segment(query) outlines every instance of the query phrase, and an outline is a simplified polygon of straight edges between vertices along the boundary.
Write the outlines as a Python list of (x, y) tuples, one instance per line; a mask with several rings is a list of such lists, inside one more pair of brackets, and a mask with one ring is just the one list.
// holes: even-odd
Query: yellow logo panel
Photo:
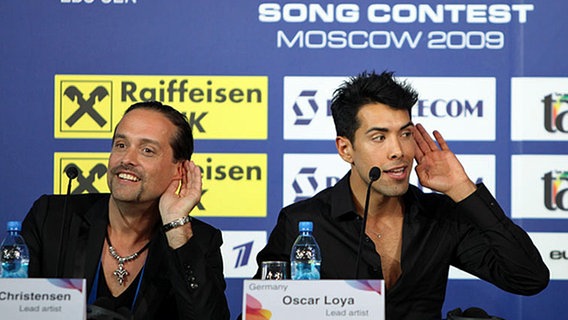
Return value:
[(109, 153), (54, 153), (54, 194), (67, 194), (67, 190), (69, 179), (66, 174), (66, 169), (70, 166), (75, 166), (78, 171), (78, 177), (71, 182), (71, 194), (94, 193), (109, 193), (106, 176)]
[(200, 205), (192, 214), (197, 216), (234, 217), (266, 217), (267, 203), (267, 154), (194, 154), (193, 159), (203, 172), (203, 192)]
[[(199, 166), (203, 173), (203, 188), (201, 201), (191, 213), (195, 216), (228, 217), (266, 217), (267, 203), (267, 154), (225, 154), (217, 153), (215, 154), (194, 154), (192, 160)], [(71, 194), (92, 193), (108, 193), (107, 176), (107, 168), (109, 153), (54, 153), (54, 194), (66, 194), (69, 180), (65, 172), (70, 165), (78, 168), (78, 177), (72, 181)]]
[(153, 76), (87, 75), (55, 75), (54, 137), (59, 138), (111, 138), (114, 129), (126, 109), (134, 103), (149, 100), (158, 100), (175, 108), (186, 115), (192, 126), (195, 139), (245, 139), (266, 140), (268, 121), (268, 78), (264, 76)]

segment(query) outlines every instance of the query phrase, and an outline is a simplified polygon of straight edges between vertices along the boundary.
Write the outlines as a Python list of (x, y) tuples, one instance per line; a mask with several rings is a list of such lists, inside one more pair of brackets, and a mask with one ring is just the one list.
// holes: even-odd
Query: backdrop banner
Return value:
[[(35, 200), (43, 194), (65, 194), (69, 182), (64, 170), (73, 163), (80, 171), (70, 190), (73, 194), (107, 192), (107, 160), (114, 128), (128, 106), (143, 100), (160, 100), (188, 115), (196, 139), (194, 160), (203, 172), (203, 197), (192, 214), (222, 230), (224, 243), (222, 249), (229, 305), (233, 318), (242, 313), (243, 281), (256, 273), (256, 254), (264, 247), (281, 208), (334, 185), (350, 168), (337, 154), (330, 102), (334, 91), (342, 82), (364, 71), (390, 71), (416, 88), (420, 97), (412, 112), (412, 121), (423, 124), (428, 131), (440, 130), (474, 182), (484, 182), (508, 215), (530, 234), (551, 271), (551, 284), (539, 295), (528, 297), (513, 295), (452, 267), (442, 314), (457, 308), (481, 307), (491, 314), (510, 320), (556, 318), (564, 307), (568, 285), (568, 240), (568, 209), (568, 63), (567, 22), (568, 2), (547, 0), (463, 1), (448, 0), (392, 1), (322, 1), (48, 0), (3, 0), (0, 4), (0, 89), (2, 93), (0, 196), (0, 231), (9, 220), (22, 220)], [(414, 173), (410, 182), (421, 187)]]

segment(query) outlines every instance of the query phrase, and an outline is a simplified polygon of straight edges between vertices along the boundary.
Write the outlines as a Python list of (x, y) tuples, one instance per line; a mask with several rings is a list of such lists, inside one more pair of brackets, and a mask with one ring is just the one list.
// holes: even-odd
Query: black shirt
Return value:
[[(386, 291), (386, 319), (398, 320), (405, 319), (427, 320), (432, 319), (441, 319), (441, 310), (444, 300), (450, 264), (491, 283), (504, 290), (518, 294), (529, 295), (538, 293), (548, 285), (549, 272), (538, 251), (526, 233), (508, 218), (484, 185), (480, 183), (478, 190), (458, 204), (445, 195), (434, 193), (426, 194), (412, 185), (403, 197), (405, 211), (403, 226), (401, 264), (402, 274), (395, 284)], [(291, 247), (298, 234), (298, 221), (310, 220), (314, 223), (314, 235), (322, 252), (321, 279), (354, 279), (356, 274), (355, 265), (362, 220), (356, 212), (351, 193), (348, 174), (333, 187), (324, 190), (313, 197), (282, 209), (266, 246), (257, 256), (257, 262), (269, 260), (289, 260)], [(365, 237), (359, 273), (360, 279), (382, 279), (381, 260), (370, 238)], [(260, 279), (260, 267), (255, 277)]]

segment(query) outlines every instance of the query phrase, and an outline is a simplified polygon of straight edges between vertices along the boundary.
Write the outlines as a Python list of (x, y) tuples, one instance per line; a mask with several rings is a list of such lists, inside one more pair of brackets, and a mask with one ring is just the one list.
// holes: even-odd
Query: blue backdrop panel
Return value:
[[(270, 232), (290, 186), (285, 178), (289, 174), (283, 159), (286, 154), (335, 154), (334, 137), (316, 138), (318, 130), (311, 128), (315, 138), (285, 139), (285, 131), (305, 128), (287, 126), (283, 118), (297, 97), (285, 95), (293, 89), (286, 86), (285, 77), (314, 76), (323, 78), (352, 76), (364, 70), (394, 70), (399, 77), (420, 78), (494, 78), (494, 100), (495, 122), (487, 121), (495, 133), (494, 139), (483, 138), (485, 131), (447, 114), (440, 122), (445, 129), (457, 125), (472, 138), (459, 140), (448, 136), (453, 152), (463, 155), (491, 155), (494, 159), (494, 171), (485, 173), (495, 181), (494, 192), (505, 210), (530, 233), (545, 233), (565, 239), (568, 232), (567, 211), (563, 204), (564, 174), (568, 167), (554, 162), (567, 151), (568, 134), (564, 130), (563, 113), (568, 106), (566, 78), (568, 70), (565, 15), (568, 10), (568, 1), (492, 1), (462, 2), (425, 0), (413, 3), (394, 1), (303, 1), (288, 3), (283, 1), (85, 0), (5, 0), (0, 3), (0, 89), (3, 99), (0, 127), (1, 164), (0, 227), (12, 219), (22, 219), (39, 195), (54, 193), (54, 183), (62, 180), (54, 165), (58, 154), (104, 153), (110, 150), (109, 138), (55, 138), (56, 120), (56, 75), (133, 76), (204, 77), (245, 76), (268, 78), (267, 118), (263, 120), (268, 129), (266, 138), (239, 139), (202, 137), (196, 141), (196, 151), (201, 154), (266, 154), (265, 190), (266, 216), (217, 216), (213, 212), (201, 218), (224, 231), (243, 231), (240, 236), (259, 231)], [(546, 290), (532, 298), (511, 295), (481, 281), (457, 277), (449, 282), (444, 312), (457, 307), (481, 306), (493, 314), (509, 319), (558, 318), (566, 299), (562, 293), (568, 290), (567, 242), (551, 243), (535, 241), (553, 272), (553, 280)], [(541, 178), (522, 180), (535, 172), (542, 176), (549, 171), (556, 179), (553, 208), (543, 214), (534, 211), (513, 213), (515, 191), (526, 190), (540, 207), (545, 187)], [(234, 261), (224, 253), (228, 287), (226, 292), (234, 318), (241, 312), (242, 280), (246, 275), (235, 276), (239, 268), (254, 267), (254, 259)], [(548, 108), (543, 101), (548, 93), (554, 98), (553, 132), (548, 132), (540, 119)], [(522, 127), (528, 138), (516, 138), (511, 132), (519, 123), (512, 121), (513, 113), (524, 121)], [(531, 92), (541, 93), (532, 106), (511, 97)], [(528, 86), (517, 90), (516, 78), (529, 79)], [(476, 88), (460, 88), (455, 96), (473, 93)], [(547, 88), (543, 79), (552, 80), (557, 86)], [(515, 170), (513, 163), (522, 163), (521, 169)], [(259, 125), (241, 121), (240, 126)], [(188, 103), (182, 106), (191, 112), (192, 105)], [(428, 88), (420, 94), (429, 97)]]

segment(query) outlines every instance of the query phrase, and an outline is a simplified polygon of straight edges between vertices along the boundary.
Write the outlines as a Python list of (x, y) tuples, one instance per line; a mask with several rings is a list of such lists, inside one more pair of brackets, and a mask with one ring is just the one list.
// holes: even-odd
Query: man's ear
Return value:
[(353, 162), (352, 154), (353, 148), (350, 140), (345, 137), (341, 136), (337, 136), (336, 139), (336, 147), (341, 158), (348, 163), (352, 164)]
[(186, 160), (181, 160), (177, 162), (176, 163), (176, 174), (174, 177), (174, 179), (182, 179), (182, 178), (185, 173), (184, 164)]

